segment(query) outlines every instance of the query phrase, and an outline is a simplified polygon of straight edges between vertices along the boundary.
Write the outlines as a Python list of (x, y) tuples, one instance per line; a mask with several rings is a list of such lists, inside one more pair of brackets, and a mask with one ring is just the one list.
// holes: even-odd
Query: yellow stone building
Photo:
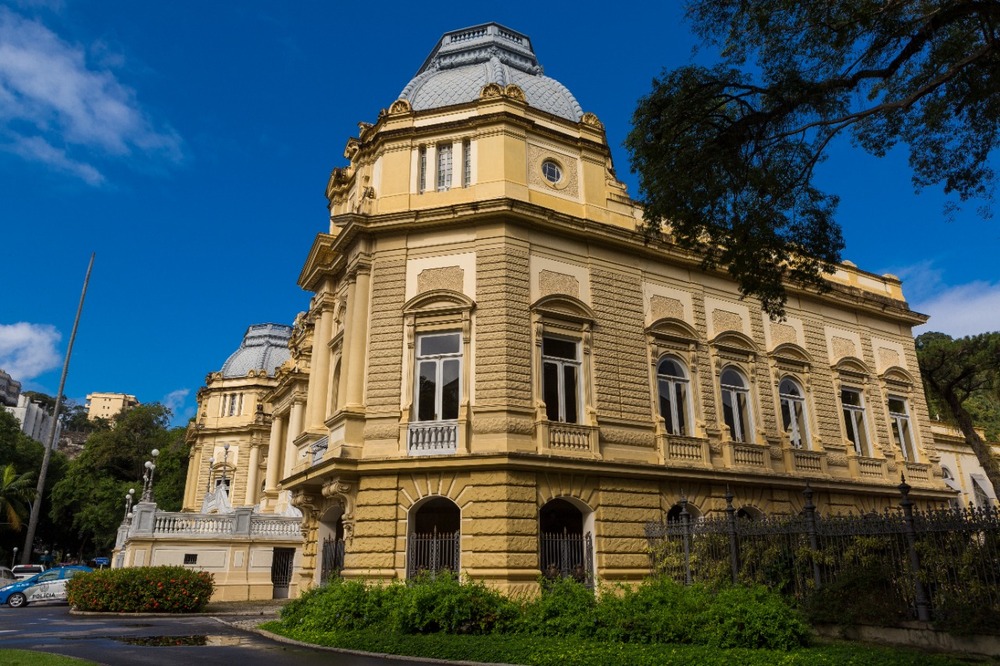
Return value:
[[(262, 514), (287, 512), (289, 501), (302, 512), (302, 544), (294, 559), (292, 593), (315, 585), (336, 569), (345, 577), (400, 579), (426, 569), (450, 568), (503, 589), (533, 588), (542, 572), (608, 581), (639, 579), (649, 573), (644, 524), (670, 516), (682, 495), (695, 515), (721, 510), (729, 487), (746, 515), (798, 512), (807, 481), (821, 512), (872, 510), (895, 504), (903, 472), (921, 504), (945, 504), (956, 495), (942, 480), (910, 330), (927, 318), (908, 309), (898, 278), (871, 274), (845, 262), (829, 279), (831, 289), (822, 295), (790, 286), (786, 320), (771, 321), (724, 272), (703, 271), (698, 258), (672, 245), (669, 234), (649, 241), (636, 229), (643, 213), (616, 177), (602, 124), (563, 85), (544, 75), (527, 36), (493, 23), (445, 34), (399, 97), (346, 143), (346, 167), (334, 169), (328, 182), (330, 232), (317, 234), (298, 281), (314, 297), (291, 331), (289, 357), (259, 400), (268, 433), (240, 447), (229, 475), (235, 504), (256, 505)], [(210, 455), (218, 461), (223, 437), (195, 435), (186, 507), (195, 509)], [(218, 396), (199, 403), (199, 414), (225, 422)]]
[(939, 476), (910, 328), (926, 319), (907, 308), (898, 280), (843, 265), (831, 279), (831, 292), (821, 295), (792, 289), (785, 322), (771, 322), (724, 274), (701, 271), (698, 258), (672, 247), (668, 236), (647, 243), (635, 227), (642, 214), (615, 176), (602, 125), (560, 83), (542, 74), (528, 37), (493, 23), (446, 34), (396, 101), (346, 145), (347, 168), (335, 169), (328, 184), (331, 231), (317, 236), (300, 276), (300, 285), (316, 295), (292, 338), (293, 361), (278, 373), (270, 445), (264, 497), (276, 506), (285, 490), (304, 513), (305, 548), (296, 572), (303, 587), (320, 580), (322, 543), (330, 536), (345, 535), (343, 575), (401, 579), (419, 569), (449, 566), (503, 588), (534, 584), (541, 571), (568, 565), (547, 555), (547, 535), (580, 535), (582, 557), (568, 564), (602, 580), (637, 579), (648, 572), (643, 525), (666, 515), (683, 494), (701, 514), (720, 509), (728, 485), (750, 513), (797, 512), (808, 479), (822, 511), (879, 509), (894, 501), (901, 472), (926, 502), (952, 497)]

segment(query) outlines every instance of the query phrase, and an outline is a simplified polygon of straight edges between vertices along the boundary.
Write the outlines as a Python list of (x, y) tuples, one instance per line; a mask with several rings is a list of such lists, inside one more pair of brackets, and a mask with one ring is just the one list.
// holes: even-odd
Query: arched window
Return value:
[(917, 458), (911, 427), (911, 423), (906, 399), (900, 396), (890, 395), (888, 399), (888, 409), (892, 434), (896, 445), (900, 448), (904, 461), (915, 462)]
[(447, 570), (457, 574), (459, 570), (461, 513), (459, 507), (447, 497), (432, 497), (420, 503), (411, 513), (407, 549), (407, 572), (409, 579), (423, 572), (433, 574)]
[(691, 434), (688, 423), (689, 405), (688, 379), (683, 365), (677, 358), (667, 356), (661, 359), (657, 367), (657, 382), (659, 401), (659, 413), (665, 422), (667, 433), (674, 435), (687, 436)]
[(732, 368), (726, 368), (722, 373), (720, 379), (724, 422), (729, 429), (732, 440), (740, 442), (750, 442), (752, 438), (752, 425), (750, 413), (749, 388), (748, 383), (740, 372)]
[(865, 408), (863, 392), (859, 389), (847, 387), (841, 387), (841, 399), (846, 433), (849, 440), (853, 445), (857, 456), (867, 456), (871, 455), (866, 426)]
[(809, 441), (804, 397), (804, 393), (798, 383), (793, 379), (786, 377), (779, 383), (779, 394), (783, 428), (788, 437), (792, 447), (801, 449), (808, 448)]

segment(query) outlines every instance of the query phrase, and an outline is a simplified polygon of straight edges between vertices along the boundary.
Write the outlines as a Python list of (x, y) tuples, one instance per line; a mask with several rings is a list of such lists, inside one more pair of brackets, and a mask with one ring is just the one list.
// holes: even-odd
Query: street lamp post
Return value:
[(229, 442), (223, 445), (224, 453), (224, 457), (222, 469), (222, 484), (228, 496), (228, 489), (226, 486), (226, 475), (228, 460), (228, 453), (230, 446)]
[(212, 489), (211, 490), (212, 475), (213, 469), (215, 462), (215, 458), (211, 456), (208, 460), (209, 464), (208, 477), (206, 487), (206, 493), (210, 493)]
[(131, 510), (134, 498), (135, 489), (131, 487), (125, 496), (125, 513), (123, 521), (127, 520)]
[(153, 482), (156, 465), (155, 462), (159, 453), (158, 448), (151, 451), (152, 460), (147, 460), (144, 464), (146, 470), (143, 476), (144, 488), (141, 502), (153, 502)]
[(17, 560), (17, 554), (19, 550), (17, 546), (13, 547), (13, 555), (12, 562), (11, 566), (13, 567), (15, 564)]

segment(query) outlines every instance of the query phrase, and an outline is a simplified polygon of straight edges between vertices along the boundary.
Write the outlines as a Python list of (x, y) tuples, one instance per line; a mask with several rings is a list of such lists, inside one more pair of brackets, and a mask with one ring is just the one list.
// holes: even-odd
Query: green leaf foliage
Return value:
[(214, 580), (210, 573), (177, 566), (160, 566), (156, 567), (136, 567), (120, 569), (105, 569), (75, 576), (67, 583), (68, 603), (79, 610), (101, 612), (134, 613), (189, 613), (202, 611), (211, 598), (214, 588)]
[(719, 53), (720, 62), (712, 66), (691, 65), (665, 72), (653, 82), (652, 91), (639, 101), (627, 141), (650, 233), (664, 227), (669, 240), (702, 256), (706, 268), (723, 267), (736, 279), (743, 294), (759, 297), (765, 311), (777, 317), (783, 313), (787, 280), (822, 290), (822, 276), (838, 260), (844, 243), (834, 217), (837, 198), (812, 185), (813, 172), (833, 138), (848, 132), (858, 146), (879, 157), (901, 142), (908, 145), (914, 185), (918, 188), (939, 184), (960, 202), (974, 197), (991, 198), (995, 176), (989, 160), (1000, 139), (1000, 7), (996, 2), (839, 0), (835, 2), (802, 2), (795, 0), (691, 0), (687, 13), (697, 35)]

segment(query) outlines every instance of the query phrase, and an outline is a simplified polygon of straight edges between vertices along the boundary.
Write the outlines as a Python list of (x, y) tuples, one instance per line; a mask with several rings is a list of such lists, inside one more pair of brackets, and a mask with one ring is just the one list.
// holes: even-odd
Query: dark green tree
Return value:
[(8, 464), (0, 470), (0, 527), (12, 530), (19, 531), (30, 513), (29, 502), (34, 498), (36, 490), (33, 472), (18, 473), (13, 464)]
[(898, 143), (908, 144), (915, 187), (939, 184), (957, 201), (991, 197), (995, 175), (987, 160), (1000, 141), (1000, 2), (965, 0), (832, 0), (824, 3), (795, 0), (689, 0), (688, 17), (700, 39), (720, 52), (721, 63), (711, 67), (692, 65), (665, 72), (654, 81), (651, 93), (639, 101), (626, 143), (638, 176), (647, 232), (667, 231), (669, 240), (702, 256), (706, 268), (724, 267), (738, 283), (743, 295), (759, 297), (765, 311), (776, 317), (784, 313), (786, 281), (824, 289), (823, 276), (839, 259), (844, 240), (834, 217), (837, 198), (812, 186), (813, 172), (833, 138), (847, 132), (860, 147), (880, 157)]
[(160, 451), (154, 480), (155, 499), (159, 507), (166, 510), (178, 510), (181, 505), (186, 470), (187, 452), (183, 428), (169, 428), (170, 410), (161, 405), (154, 403), (136, 407), (121, 414), (114, 419), (112, 429), (94, 431), (88, 438), (80, 456), (71, 462), (65, 478), (53, 487), (53, 505), (51, 515), (54, 521), (71, 523), (74, 534), (87, 545), (83, 551), (106, 553), (114, 544), (117, 529), (123, 519), (124, 497), (130, 487), (135, 489), (137, 502), (142, 491), (142, 479), (145, 461), (149, 460), (153, 449)]
[(946, 410), (944, 417), (958, 427), (986, 473), (995, 490), (1000, 490), (1000, 466), (993, 456), (989, 445), (979, 433), (972, 412), (980, 408), (981, 401), (990, 399), (1000, 385), (1000, 333), (989, 333), (955, 339), (943, 333), (929, 332), (916, 337), (918, 360), (931, 405)]

